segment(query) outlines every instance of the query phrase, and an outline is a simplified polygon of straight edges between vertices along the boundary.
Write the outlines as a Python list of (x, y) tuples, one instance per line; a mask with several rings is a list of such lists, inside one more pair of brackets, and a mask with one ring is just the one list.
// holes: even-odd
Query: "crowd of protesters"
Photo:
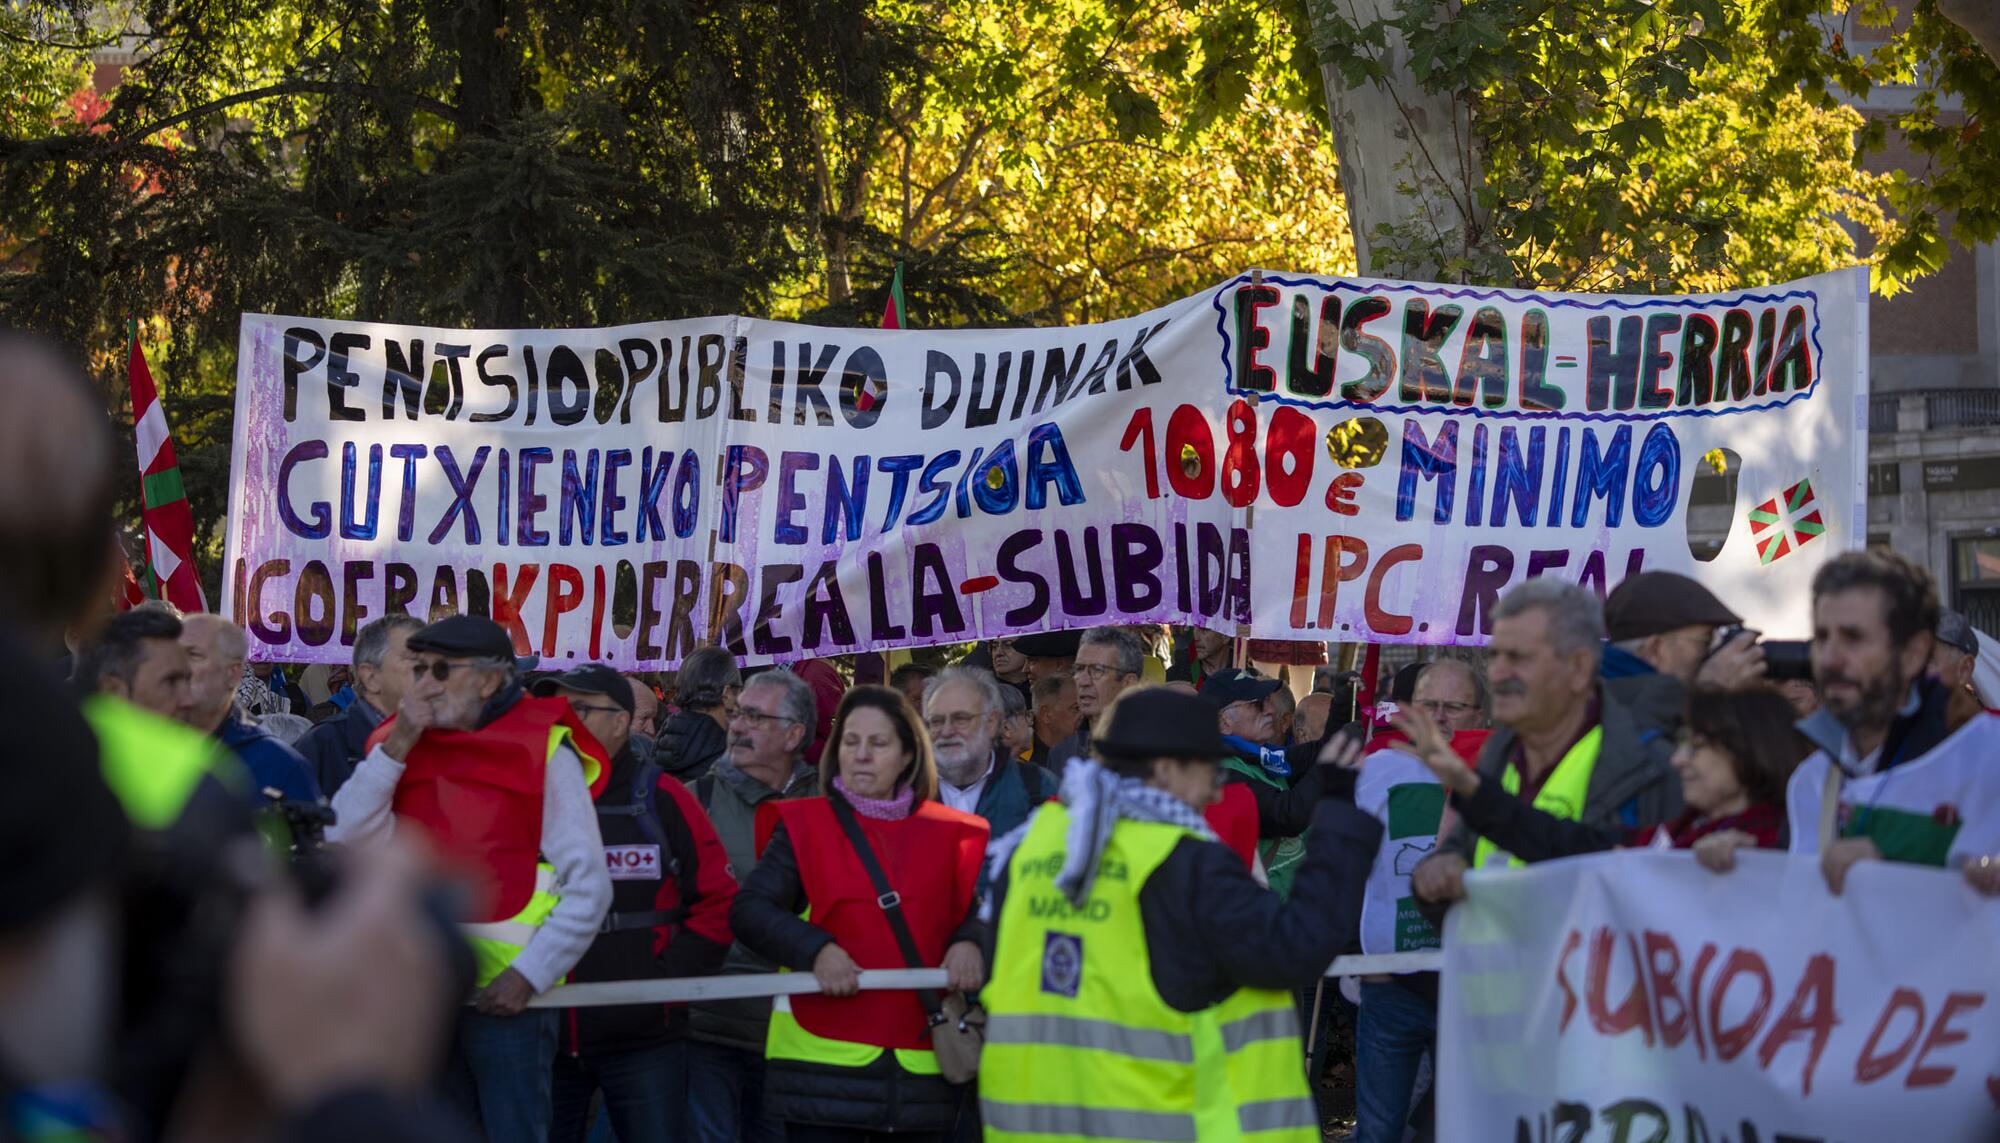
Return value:
[[(44, 344), (0, 340), (0, 367), (25, 418), (0, 429), (0, 703), (20, 735), (7, 752), (0, 844), (16, 856), (0, 917), (0, 1138), (409, 1138), (735, 1140), (1080, 1136), (1211, 1123), (1219, 1103), (1282, 1137), (1320, 1137), (1300, 1063), (1333, 1003), (1320, 976), (1334, 955), (1432, 949), (1470, 870), (1635, 846), (1682, 849), (1723, 877), (1748, 847), (1812, 856), (1837, 894), (1858, 861), (1904, 861), (1955, 868), (1984, 894), (2000, 893), (2000, 724), (1972, 683), (1980, 642), (1919, 567), (1892, 553), (1841, 554), (1813, 577), (1809, 665), (1794, 670), (1699, 582), (1642, 572), (1599, 594), (1550, 577), (1515, 585), (1493, 607), (1490, 646), (1416, 664), (1375, 686), (1331, 668), (1259, 672), (1229, 635), (1141, 625), (996, 638), (935, 667), (879, 658), (758, 667), (707, 646), (667, 673), (631, 677), (594, 662), (544, 672), (479, 615), (390, 616), (362, 626), (325, 702), (312, 703), (288, 671), (248, 662), (246, 633), (228, 620), (151, 603), (110, 615), (109, 437), (79, 378)], [(1438, 1011), (1434, 974), (1363, 977), (1355, 1026), (1356, 1139), (1424, 1138)], [(564, 1009), (534, 1003), (559, 985), (779, 972), (811, 973), (818, 994)], [(1243, 1064), (1148, 1096), (1143, 1067), (1103, 1064), (1104, 1044), (1196, 1045), (1222, 1021)], [(983, 994), (993, 1021), (977, 1079), (956, 1074), (939, 1038)], [(1137, 920), (1089, 952), (1046, 918), (1122, 908)], [(944, 967), (946, 992), (857, 991), (860, 971)], [(1086, 1034), (1035, 1006), (1047, 994), (1103, 1006)], [(300, 874), (267, 860), (274, 821)]]

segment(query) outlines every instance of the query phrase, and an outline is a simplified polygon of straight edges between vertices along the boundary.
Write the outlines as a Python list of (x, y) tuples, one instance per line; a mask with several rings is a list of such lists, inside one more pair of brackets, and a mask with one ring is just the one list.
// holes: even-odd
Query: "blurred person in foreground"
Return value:
[(608, 758), (565, 700), (527, 697), (517, 676), (512, 643), (498, 623), (463, 614), (438, 621), (408, 636), (415, 679), (395, 714), (372, 733), (368, 752), (333, 802), (336, 819), (327, 841), (362, 848), (393, 836), (405, 821), (423, 829), (445, 856), (478, 876), (478, 897), (461, 929), (476, 955), (475, 995), (459, 1015), (447, 1091), (465, 1114), (478, 1120), (493, 1143), (538, 1143), (549, 1135), (552, 1115), (552, 1073), (558, 1033), (557, 1009), (528, 1009), (528, 1001), (558, 984), (593, 943), (613, 898), (593, 801), (608, 779)]
[[(205, 1139), (256, 1138), (329, 1143), (339, 1140), (456, 1140), (469, 1138), (454, 1117), (420, 1098), (436, 1067), (450, 1013), (446, 947), (420, 911), (427, 864), (405, 845), (356, 859), (333, 894), (308, 913), (289, 886), (272, 880), (249, 907), (231, 955), (226, 993), (228, 1051), (240, 1069), (204, 1072), (183, 1093), (170, 1134)], [(121, 895), (152, 842), (132, 829), (97, 771), (97, 742), (58, 682), (25, 661), (12, 637), (0, 636), (0, 716), (17, 729), (0, 755), (0, 778), (10, 793), (0, 804), (0, 841), (10, 856), (0, 908), (0, 1140), (94, 1140), (158, 1137), (163, 1126), (138, 1120), (110, 1082), (119, 1024), (121, 961), (159, 956), (161, 950), (135, 945), (121, 920)]]
[[(739, 885), (759, 866), (759, 824), (776, 811), (764, 809), (783, 800), (816, 796), (820, 789), (817, 770), (803, 758), (817, 709), (815, 690), (806, 680), (780, 668), (753, 676), (737, 697), (730, 725), (728, 754), (692, 785), (695, 796), (711, 819)], [(783, 1127), (767, 1108), (765, 1045), (772, 1005), (765, 997), (698, 1002), (690, 1007), (689, 1126), (697, 1143), (775, 1143), (783, 1137)], [(730, 975), (772, 973), (778, 965), (747, 948), (739, 936), (726, 956), (723, 972)]]
[(1993, 893), (2000, 831), (2000, 717), (1981, 713), (1952, 729), (1949, 689), (1928, 673), (1940, 610), (1934, 583), (1926, 570), (1896, 552), (1846, 552), (1821, 566), (1812, 579), (1812, 667), (1822, 706), (1797, 725), (1817, 749), (1793, 774), (1786, 793), (1790, 852), (1819, 857), (1827, 884), (1835, 894), (1842, 892), (1850, 869), (1859, 862), (1884, 860), (1963, 869), (1974, 886)]
[[(405, 1097), (424, 1083), (445, 1019), (447, 949), (423, 916), (423, 866), (408, 853), (346, 864), (332, 894), (307, 916), (260, 845), (231, 786), (247, 780), (236, 759), (181, 722), (126, 701), (134, 682), (100, 660), (78, 706), (30, 664), (48, 660), (110, 600), (123, 563), (115, 547), (113, 436), (92, 383), (66, 352), (45, 339), (0, 331), (0, 381), (11, 415), (0, 419), (0, 717), (18, 729), (0, 759), (9, 796), (0, 800), (0, 834), (21, 887), (0, 896), (0, 1038), (7, 1131), (90, 1138), (100, 1110), (120, 1120), (106, 1138), (159, 1137), (173, 1119), (188, 1138), (454, 1139), (456, 1128)], [(183, 657), (174, 633), (143, 639), (130, 629), (110, 643)], [(188, 702), (187, 676), (180, 674), (165, 707)], [(122, 987), (104, 981), (105, 941), (115, 962)], [(22, 1092), (52, 1083), (62, 1090), (55, 1101)], [(116, 858), (128, 835), (130, 856), (120, 878)], [(109, 1095), (94, 1095), (108, 1073)]]
[(237, 707), (238, 684), (243, 676), (248, 645), (245, 630), (219, 615), (198, 613), (184, 616), (181, 640), (192, 671), (192, 698), (186, 722), (213, 737), (242, 759), (252, 778), (251, 798), (254, 805), (263, 805), (273, 792), (292, 802), (315, 805), (321, 801), (321, 791), (303, 757), (287, 743), (243, 718)]
[(367, 738), (382, 721), (397, 710), (413, 679), (414, 658), (407, 648), (407, 637), (424, 625), (409, 615), (393, 615), (374, 620), (359, 628), (352, 653), (352, 682), (354, 697), (339, 715), (317, 725), (295, 744), (326, 797), (334, 796), (366, 752)]
[[(1542, 576), (1513, 587), (1496, 604), (1486, 667), (1496, 731), (1485, 741), (1476, 770), (1481, 783), (1493, 786), (1487, 793), (1544, 811), (1546, 818), (1582, 823), (1604, 833), (1651, 827), (1673, 820), (1682, 811), (1679, 784), (1669, 763), (1675, 741), (1644, 734), (1635, 717), (1598, 675), (1605, 634), (1600, 601), (1589, 589)], [(1564, 836), (1542, 828), (1526, 829), (1507, 850), (1460, 821), (1412, 874), (1412, 887), (1435, 923), (1445, 906), (1463, 896), (1463, 872), (1476, 866), (1544, 860), (1565, 853)], [(1423, 726), (1421, 711), (1405, 727)]]
[[(732, 939), (727, 919), (736, 891), (725, 851), (692, 792), (633, 749), (633, 682), (606, 665), (587, 663), (536, 683), (535, 695), (561, 697), (611, 758), (609, 778), (596, 803), (606, 869), (612, 882), (612, 903), (598, 935), (568, 976), (572, 983), (708, 976), (720, 968)], [(659, 1143), (680, 1138), (688, 1091), (686, 1005), (637, 1004), (564, 1009), (554, 1072), (552, 1143), (582, 1143), (589, 1133), (593, 1109), (600, 1101), (619, 1143)]]
[[(1314, 812), (1311, 847), (1287, 904), (1257, 885), (1242, 861), (1219, 843), (1202, 814), (1221, 789), (1220, 759), (1227, 754), (1211, 705), (1165, 687), (1127, 690), (1105, 713), (1092, 757), (1068, 763), (1059, 801), (1040, 806), (1024, 827), (994, 842), (989, 858), (994, 977), (982, 995), (990, 1014), (980, 1077), (981, 1111), (989, 1141), (1100, 1137), (1202, 1139), (1251, 1138), (1316, 1143), (1321, 1138), (1290, 989), (1315, 982), (1354, 928), (1361, 901), (1361, 876), (1381, 828), (1349, 803), (1325, 798)], [(1359, 750), (1344, 739), (1326, 753), (1330, 762)]]
[(766, 1103), (786, 1125), (787, 1140), (942, 1139), (958, 1125), (965, 1091), (943, 1077), (930, 1041), (931, 1004), (910, 991), (857, 991), (860, 970), (944, 966), (950, 990), (972, 994), (986, 981), (974, 895), (989, 834), (985, 821), (937, 802), (937, 777), (929, 740), (915, 709), (898, 690), (864, 685), (847, 692), (819, 769), (824, 796), (775, 802), (778, 819), (755, 871), (745, 880), (731, 919), (744, 944), (794, 971), (812, 971), (822, 992), (776, 999), (767, 1040)]

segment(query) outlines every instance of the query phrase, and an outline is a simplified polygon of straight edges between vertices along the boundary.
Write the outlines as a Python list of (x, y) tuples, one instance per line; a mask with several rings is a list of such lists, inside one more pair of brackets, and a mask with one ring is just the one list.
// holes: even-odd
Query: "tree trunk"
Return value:
[(1369, 276), (1433, 280), (1463, 274), (1463, 262), (1487, 262), (1493, 252), (1476, 195), (1485, 178), (1484, 166), (1471, 132), (1470, 104), (1456, 92), (1427, 92), (1410, 71), (1408, 47), (1399, 31), (1389, 26), (1385, 48), (1362, 44), (1358, 50), (1378, 61), (1383, 76), (1350, 87), (1337, 62), (1326, 61), (1330, 44), (1355, 42), (1354, 32), (1397, 16), (1397, 0), (1306, 0), (1315, 47), (1322, 55), (1321, 74), (1360, 271)]
[(1995, 0), (1936, 0), (1940, 14), (1967, 32), (1990, 59), (2000, 62), (2000, 3)]

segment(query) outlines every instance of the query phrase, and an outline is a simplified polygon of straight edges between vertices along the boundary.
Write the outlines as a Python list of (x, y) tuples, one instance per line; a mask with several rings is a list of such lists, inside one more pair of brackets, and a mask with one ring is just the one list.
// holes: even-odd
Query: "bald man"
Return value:
[(248, 639), (243, 629), (221, 616), (199, 612), (183, 618), (181, 642), (191, 665), (193, 700), (187, 722), (196, 729), (211, 735), (236, 754), (250, 771), (254, 788), (246, 792), (253, 807), (268, 803), (274, 795), (285, 800), (316, 804), (322, 800), (319, 786), (303, 756), (291, 746), (243, 718), (236, 708), (236, 693), (245, 671)]

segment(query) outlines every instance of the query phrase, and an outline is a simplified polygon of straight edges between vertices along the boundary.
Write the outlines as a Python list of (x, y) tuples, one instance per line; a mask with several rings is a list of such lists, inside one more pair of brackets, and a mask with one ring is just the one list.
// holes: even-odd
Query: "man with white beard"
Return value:
[(991, 672), (976, 668), (954, 666), (941, 672), (929, 683), (923, 708), (939, 776), (939, 798), (946, 806), (987, 819), (994, 837), (1002, 836), (1023, 822), (1035, 806), (1055, 795), (1059, 782), (1047, 770), (1013, 759), (999, 742), (1005, 702), (998, 681)]

